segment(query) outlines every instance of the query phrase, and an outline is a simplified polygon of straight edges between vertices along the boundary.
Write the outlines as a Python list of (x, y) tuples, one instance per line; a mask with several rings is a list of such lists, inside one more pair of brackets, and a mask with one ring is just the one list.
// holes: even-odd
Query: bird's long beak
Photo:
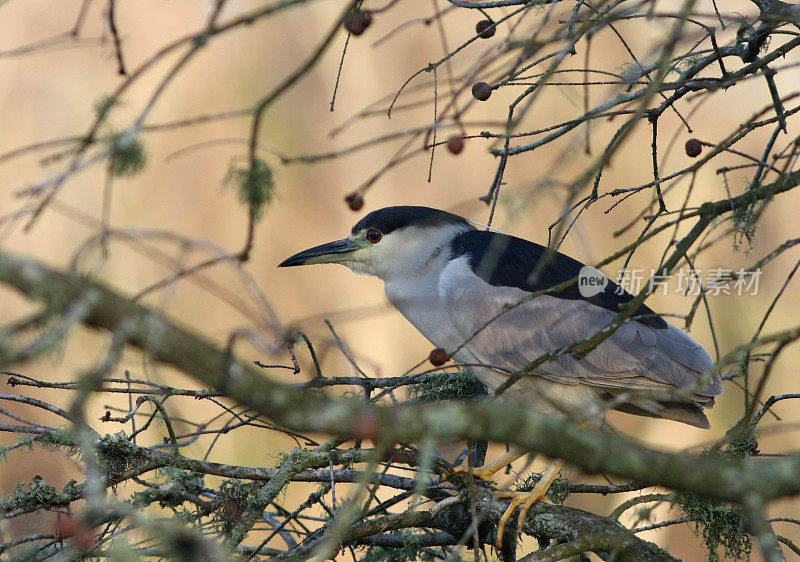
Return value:
[(357, 242), (348, 238), (335, 241), (317, 246), (298, 253), (284, 260), (278, 267), (284, 267), (324, 263), (338, 263), (343, 261), (347, 261), (349, 256), (355, 251), (362, 247)]

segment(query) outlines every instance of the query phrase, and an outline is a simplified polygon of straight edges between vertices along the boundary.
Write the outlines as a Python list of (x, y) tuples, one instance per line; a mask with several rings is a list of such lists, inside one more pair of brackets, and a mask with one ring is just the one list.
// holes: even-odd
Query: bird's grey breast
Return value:
[(385, 290), (387, 297), (394, 307), (420, 332), (434, 345), (451, 351), (463, 342), (439, 293), (439, 277), (449, 258), (446, 248), (437, 246), (427, 255), (422, 257), (420, 261), (407, 269), (403, 275), (395, 275), (385, 281)]

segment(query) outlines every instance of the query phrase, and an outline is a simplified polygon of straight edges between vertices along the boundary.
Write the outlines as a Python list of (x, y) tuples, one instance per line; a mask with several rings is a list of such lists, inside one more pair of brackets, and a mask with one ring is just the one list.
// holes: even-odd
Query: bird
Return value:
[[(608, 409), (641, 416), (667, 419), (702, 428), (710, 427), (704, 411), (724, 389), (713, 360), (699, 343), (643, 304), (614, 332), (584, 356), (557, 352), (588, 338), (609, 324), (633, 296), (600, 272), (567, 255), (527, 240), (488, 229), (480, 229), (468, 219), (446, 211), (422, 206), (395, 206), (372, 211), (356, 223), (346, 238), (310, 248), (285, 259), (278, 267), (328, 263), (342, 264), (358, 274), (374, 275), (384, 282), (387, 299), (425, 338), (480, 378), (490, 389), (499, 390), (512, 376), (516, 379), (502, 395), (550, 415), (563, 415), (582, 423), (602, 421)], [(511, 514), (521, 506), (520, 527), (529, 508), (543, 497), (564, 464), (557, 460), (547, 469), (534, 491), (508, 494), (513, 498), (500, 520), (497, 543), (502, 546), (502, 531)], [(528, 453), (518, 448), (474, 471), (485, 481), (504, 466)], [(554, 355), (548, 362), (536, 361), (547, 353)]]

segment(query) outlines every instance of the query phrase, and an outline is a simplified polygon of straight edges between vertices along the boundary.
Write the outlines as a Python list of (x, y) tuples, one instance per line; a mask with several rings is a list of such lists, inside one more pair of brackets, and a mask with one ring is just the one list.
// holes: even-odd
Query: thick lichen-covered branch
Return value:
[[(393, 442), (413, 442), (425, 438), (488, 440), (511, 443), (558, 458), (563, 458), (590, 473), (602, 472), (652, 485), (658, 485), (722, 500), (741, 501), (747, 494), (755, 492), (765, 501), (800, 493), (800, 455), (758, 461), (740, 460), (669, 453), (651, 449), (633, 441), (593, 429), (580, 429), (568, 420), (546, 415), (519, 405), (509, 404), (499, 409), (492, 402), (382, 406), (372, 406), (359, 399), (334, 399), (319, 393), (306, 392), (271, 380), (199, 336), (169, 321), (157, 312), (127, 299), (105, 286), (74, 273), (58, 272), (33, 261), (4, 253), (0, 255), (0, 281), (43, 303), (52, 314), (64, 313), (72, 303), (92, 295), (90, 307), (81, 320), (84, 325), (114, 332), (124, 322), (128, 327), (128, 342), (156, 360), (172, 365), (234, 400), (290, 428)], [(0, 366), (15, 360), (14, 351), (5, 344), (0, 349)]]

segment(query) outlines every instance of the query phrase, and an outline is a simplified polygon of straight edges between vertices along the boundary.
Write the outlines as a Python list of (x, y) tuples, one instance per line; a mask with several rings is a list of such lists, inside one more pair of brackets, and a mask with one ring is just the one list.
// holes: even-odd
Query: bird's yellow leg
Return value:
[(528, 451), (520, 448), (514, 448), (494, 461), (481, 467), (474, 468), (465, 466), (456, 467), (453, 472), (457, 474), (471, 472), (474, 477), (486, 481), (491, 481), (494, 474), (509, 464), (526, 455)]
[(554, 462), (548, 467), (540, 480), (531, 491), (525, 492), (500, 492), (497, 497), (504, 498), (511, 498), (511, 501), (499, 521), (498, 528), (497, 539), (496, 543), (498, 548), (502, 548), (505, 526), (518, 507), (522, 506), (520, 512), (518, 519), (518, 534), (520, 534), (528, 511), (537, 501), (543, 500), (549, 489), (558, 476), (564, 464), (565, 463), (560, 460)]

